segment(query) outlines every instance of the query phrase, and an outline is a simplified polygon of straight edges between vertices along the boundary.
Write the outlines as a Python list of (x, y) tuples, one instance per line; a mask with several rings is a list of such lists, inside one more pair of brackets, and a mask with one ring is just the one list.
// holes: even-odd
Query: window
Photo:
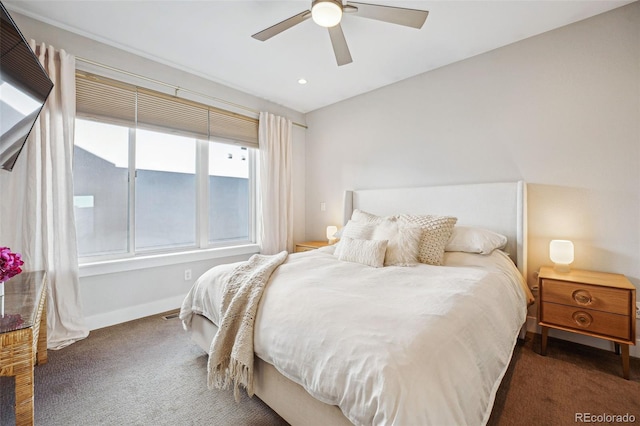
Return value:
[(79, 256), (85, 261), (116, 258), (169, 251), (174, 252), (255, 242), (255, 150), (257, 146), (257, 120), (106, 79), (79, 73), (77, 77), (77, 111), (74, 156), (74, 198)]
[(135, 219), (135, 252), (196, 246), (196, 140), (179, 136), (144, 130), (137, 130), (136, 138)]
[(74, 166), (74, 208), (77, 230), (78, 249), (80, 256), (114, 254), (128, 253), (128, 216), (129, 212), (128, 189), (128, 161), (129, 128), (105, 123), (77, 119), (75, 129)]
[(214, 142), (209, 142), (209, 223), (210, 223), (208, 240), (210, 244), (217, 244), (229, 241), (249, 239), (250, 231), (251, 199), (249, 181), (249, 156), (247, 147), (240, 147)]

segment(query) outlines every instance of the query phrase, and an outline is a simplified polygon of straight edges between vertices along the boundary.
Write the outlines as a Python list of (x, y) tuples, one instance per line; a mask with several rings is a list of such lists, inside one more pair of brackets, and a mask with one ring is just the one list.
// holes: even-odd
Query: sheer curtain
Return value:
[(266, 112), (261, 112), (259, 119), (259, 140), (260, 172), (259, 223), (261, 254), (275, 254), (283, 250), (293, 251), (293, 213), (292, 190), (292, 121)]
[(75, 57), (62, 50), (58, 52), (51, 46), (36, 46), (33, 40), (29, 43), (55, 85), (12, 172), (0, 174), (0, 242), (23, 254), (24, 270), (45, 270), (48, 278), (47, 323), (48, 349), (59, 349), (87, 336), (88, 332), (82, 311), (79, 289), (76, 234), (73, 207), (72, 165), (75, 110)]

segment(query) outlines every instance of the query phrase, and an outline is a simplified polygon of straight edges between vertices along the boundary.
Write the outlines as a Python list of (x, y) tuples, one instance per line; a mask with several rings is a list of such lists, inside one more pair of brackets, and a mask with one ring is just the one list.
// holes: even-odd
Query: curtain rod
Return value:
[[(219, 98), (211, 96), (192, 90), (184, 88), (158, 80), (137, 74), (124, 70), (87, 59), (82, 57), (76, 56), (76, 60), (112, 71), (147, 81), (173, 89), (176, 97), (178, 97), (178, 91), (187, 92), (202, 97), (247, 111), (259, 115), (260, 111), (251, 108)], [(306, 125), (293, 121), (292, 124), (302, 128), (307, 129)]]

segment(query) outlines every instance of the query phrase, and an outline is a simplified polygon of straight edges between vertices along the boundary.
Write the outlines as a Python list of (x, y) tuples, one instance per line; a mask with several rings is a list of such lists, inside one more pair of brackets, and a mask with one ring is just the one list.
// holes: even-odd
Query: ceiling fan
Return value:
[(344, 65), (352, 62), (352, 58), (343, 32), (340, 23), (344, 12), (357, 16), (396, 24), (421, 29), (428, 15), (427, 11), (389, 6), (352, 2), (347, 2), (343, 4), (341, 0), (313, 0), (311, 8), (276, 24), (251, 36), (257, 40), (264, 41), (306, 20), (311, 17), (315, 23), (328, 29), (329, 34), (338, 66)]

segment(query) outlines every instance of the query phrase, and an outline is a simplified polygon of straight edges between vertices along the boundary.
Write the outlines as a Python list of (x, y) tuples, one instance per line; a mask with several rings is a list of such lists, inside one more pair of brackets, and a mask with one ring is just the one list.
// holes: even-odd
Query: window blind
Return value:
[(162, 131), (207, 140), (221, 140), (248, 147), (258, 148), (258, 123), (257, 119), (163, 93), (78, 71), (76, 78), (77, 115), (128, 126), (137, 126), (145, 129)]
[(212, 138), (220, 138), (234, 142), (239, 142), (244, 146), (258, 147), (258, 120), (230, 112), (218, 109), (215, 110), (209, 109), (209, 133)]
[(167, 131), (171, 133), (208, 140), (208, 109), (186, 102), (181, 101), (180, 99), (148, 90), (138, 89), (137, 94), (137, 126), (151, 130)]
[(78, 116), (90, 119), (95, 119), (113, 124), (121, 125), (131, 127), (135, 127), (136, 109), (136, 87), (112, 80), (104, 79), (99, 79), (95, 76), (76, 73), (76, 112)]

